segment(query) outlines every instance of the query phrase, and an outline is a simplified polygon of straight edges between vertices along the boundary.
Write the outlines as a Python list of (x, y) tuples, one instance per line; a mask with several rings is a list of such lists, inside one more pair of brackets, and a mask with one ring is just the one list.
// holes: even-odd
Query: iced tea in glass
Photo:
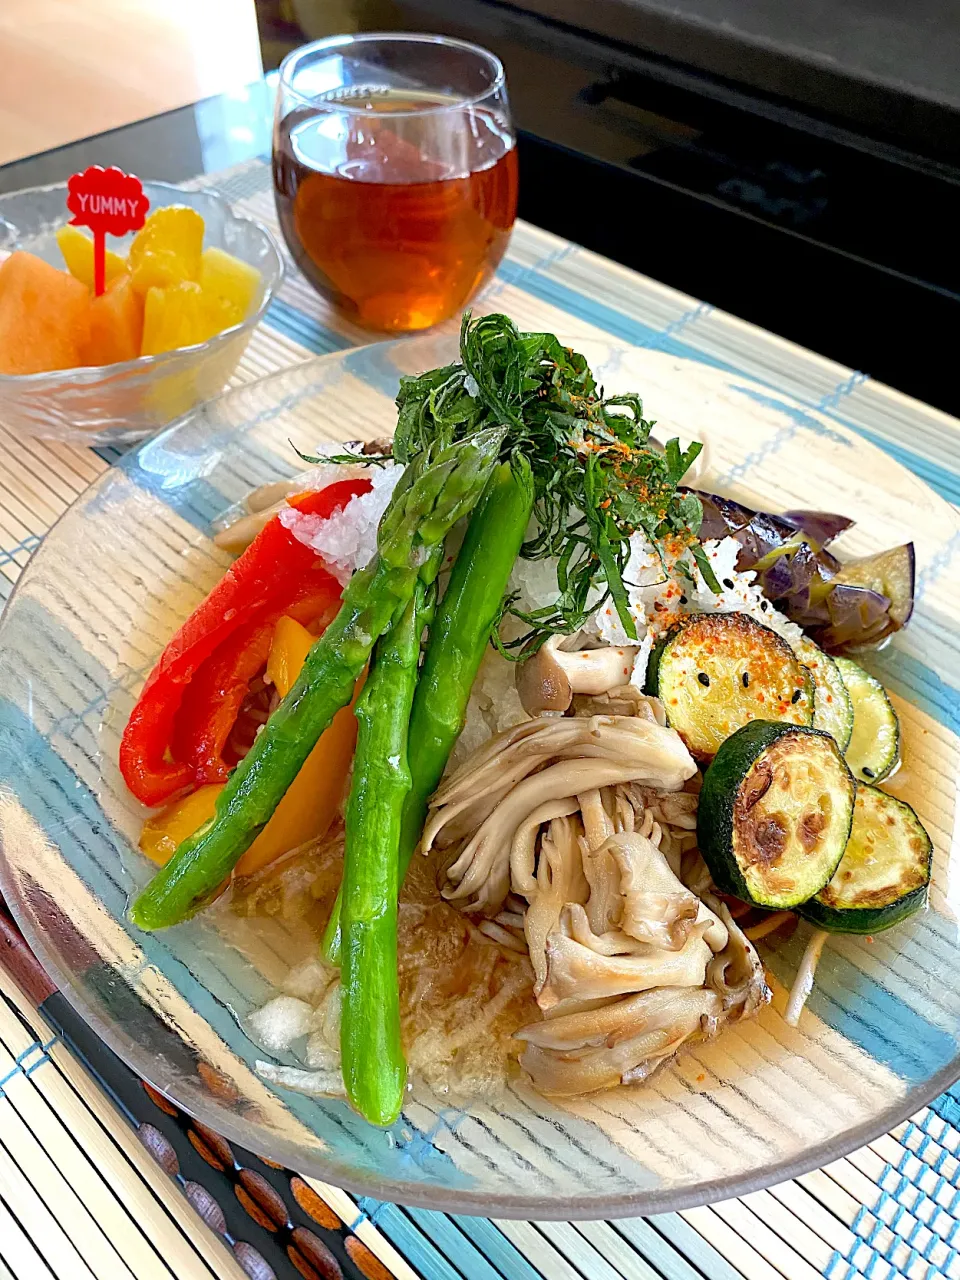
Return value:
[(366, 328), (396, 332), (427, 328), (457, 313), (493, 274), (505, 250), (517, 209), (517, 160), (502, 67), (494, 55), (467, 43), (436, 36), (363, 34), (322, 40), (291, 53), (281, 65), (273, 154), (275, 196), (281, 228), (297, 264), (316, 288), (352, 319)]

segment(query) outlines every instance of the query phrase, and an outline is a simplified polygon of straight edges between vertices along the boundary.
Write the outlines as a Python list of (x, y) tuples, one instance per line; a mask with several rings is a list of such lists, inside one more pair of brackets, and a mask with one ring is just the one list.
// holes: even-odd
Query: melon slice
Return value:
[(89, 339), (91, 297), (87, 287), (67, 272), (58, 269), (26, 251), (16, 251), (0, 265), (0, 373), (20, 375), (78, 367)]
[(105, 365), (140, 357), (144, 319), (144, 301), (135, 289), (129, 276), (125, 273), (116, 279), (102, 296), (93, 298), (90, 305), (90, 327), (89, 340), (83, 352), (83, 363), (90, 365)]

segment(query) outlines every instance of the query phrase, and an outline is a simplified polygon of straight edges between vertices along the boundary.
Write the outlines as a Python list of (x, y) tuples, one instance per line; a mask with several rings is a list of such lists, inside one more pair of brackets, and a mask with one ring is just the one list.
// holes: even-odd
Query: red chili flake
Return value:
[(756, 696), (759, 702), (764, 702), (765, 698), (763, 692), (758, 692)]

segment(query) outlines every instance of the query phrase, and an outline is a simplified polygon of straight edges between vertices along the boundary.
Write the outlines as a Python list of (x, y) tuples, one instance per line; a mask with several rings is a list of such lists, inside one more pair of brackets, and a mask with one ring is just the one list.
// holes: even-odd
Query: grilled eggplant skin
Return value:
[(724, 740), (754, 719), (775, 720), (809, 726), (814, 715), (814, 687), (809, 673), (783, 638), (744, 613), (691, 614), (674, 625), (652, 651), (647, 671), (646, 692), (662, 699), (668, 724), (677, 731), (695, 758), (703, 763), (711, 761)]
[(723, 743), (704, 777), (699, 802), (697, 831), (700, 850), (719, 890), (768, 910), (792, 909), (814, 896), (831, 880), (844, 853), (852, 823), (856, 785), (833, 736), (806, 726), (754, 720)]
[(847, 848), (834, 876), (819, 893), (797, 910), (800, 915), (818, 927), (831, 932), (873, 934), (892, 927), (925, 906), (932, 865), (932, 841), (911, 806), (872, 786), (858, 783), (853, 823)]

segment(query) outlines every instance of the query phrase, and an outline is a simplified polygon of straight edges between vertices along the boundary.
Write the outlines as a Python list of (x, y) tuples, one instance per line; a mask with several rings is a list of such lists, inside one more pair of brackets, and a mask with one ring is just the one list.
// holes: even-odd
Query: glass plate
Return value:
[(905, 764), (889, 788), (915, 805), (937, 845), (930, 910), (887, 934), (831, 942), (799, 1029), (786, 1027), (780, 1015), (806, 932), (764, 951), (776, 998), (760, 1018), (691, 1048), (645, 1084), (559, 1105), (540, 1098), (520, 1080), (500, 1103), (459, 1110), (416, 1079), (404, 1115), (389, 1132), (366, 1125), (343, 1104), (268, 1087), (252, 1069), (261, 1052), (242, 1031), (242, 1018), (268, 998), (290, 959), (313, 945), (294, 929), (252, 930), (241, 923), (225, 938), (208, 916), (151, 937), (125, 922), (124, 906), (151, 870), (134, 848), (143, 813), (124, 791), (116, 766), (117, 740), (141, 683), (171, 633), (228, 564), (208, 538), (211, 520), (254, 485), (288, 475), (300, 466), (290, 442), (308, 451), (320, 440), (380, 435), (391, 426), (398, 375), (438, 365), (454, 355), (451, 337), (385, 343), (322, 358), (233, 391), (176, 423), (102, 476), (62, 518), (24, 572), (0, 625), (0, 882), (28, 938), (78, 1010), (135, 1070), (225, 1136), (292, 1168), (379, 1198), (495, 1217), (596, 1218), (660, 1212), (748, 1192), (830, 1161), (898, 1123), (960, 1075), (960, 968), (951, 859), (958, 750), (945, 674), (956, 670), (959, 608), (943, 550), (958, 534), (958, 513), (890, 457), (820, 414), (739, 376), (667, 354), (562, 334), (587, 355), (609, 392), (640, 387), (659, 434), (708, 440), (706, 483), (758, 506), (838, 510), (858, 520), (842, 544), (847, 556), (914, 539), (919, 572), (917, 609), (910, 627), (869, 663), (890, 690), (903, 724)]

